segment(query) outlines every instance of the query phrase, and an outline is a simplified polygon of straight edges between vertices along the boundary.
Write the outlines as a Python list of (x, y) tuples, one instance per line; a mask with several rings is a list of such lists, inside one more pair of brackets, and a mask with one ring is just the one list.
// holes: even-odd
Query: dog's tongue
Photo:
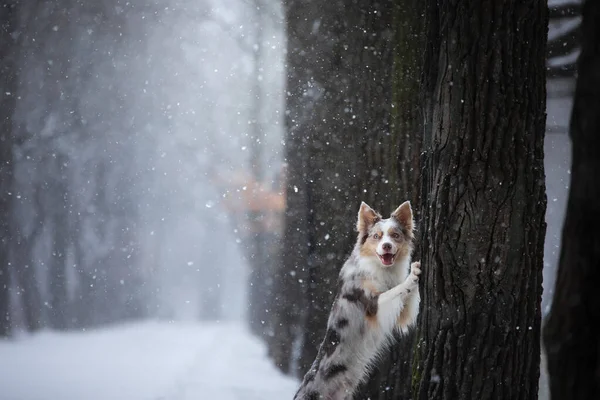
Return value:
[(382, 254), (381, 259), (384, 265), (391, 265), (393, 262), (393, 254), (389, 253), (387, 253), (383, 255)]

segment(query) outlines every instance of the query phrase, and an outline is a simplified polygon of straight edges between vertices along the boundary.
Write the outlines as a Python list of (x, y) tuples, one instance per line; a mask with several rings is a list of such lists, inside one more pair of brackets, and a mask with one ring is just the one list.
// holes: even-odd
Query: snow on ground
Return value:
[(81, 333), (67, 333), (45, 332), (10, 340), (0, 340), (0, 400), (197, 400), (208, 399), (231, 400), (283, 400), (292, 398), (298, 385), (296, 381), (279, 373), (267, 358), (265, 346), (257, 339), (251, 336), (243, 325), (238, 323), (172, 323), (152, 321), (123, 325)]

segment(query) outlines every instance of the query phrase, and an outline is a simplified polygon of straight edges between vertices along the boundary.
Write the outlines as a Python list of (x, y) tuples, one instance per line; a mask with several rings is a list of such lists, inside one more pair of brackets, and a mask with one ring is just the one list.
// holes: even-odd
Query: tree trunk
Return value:
[[(371, 66), (377, 66), (381, 76), (376, 79), (387, 82), (390, 70), (388, 62), (393, 64), (391, 91), (387, 94), (392, 96), (390, 139), (382, 143), (392, 151), (381, 158), (374, 157), (377, 146), (372, 145), (364, 151), (370, 162), (369, 171), (374, 168), (386, 171), (389, 178), (393, 180), (393, 190), (388, 190), (386, 202), (379, 204), (382, 211), (392, 208), (409, 199), (415, 207), (420, 203), (420, 157), (422, 137), (421, 82), (425, 48), (423, 15), (425, 8), (422, 0), (394, 0), (393, 4), (388, 3), (392, 9), (383, 11), (394, 17), (391, 23), (393, 30), (393, 47), (386, 43), (375, 44), (383, 52), (394, 53), (377, 60), (373, 58), (364, 60)], [(369, 398), (375, 400), (410, 399), (410, 387), (412, 350), (414, 342), (414, 329), (407, 334), (398, 336), (390, 350), (384, 355), (367, 382), (354, 396), (356, 400)], [(373, 108), (390, 101), (386, 98), (377, 98), (371, 90), (366, 90), (364, 95), (366, 99), (372, 98)], [(364, 197), (368, 204), (375, 204), (383, 199), (376, 199), (372, 192)], [(378, 26), (385, 27), (378, 20), (372, 20), (371, 30), (377, 32)], [(372, 179), (365, 183), (365, 187), (376, 186), (378, 181)], [(417, 222), (420, 214), (418, 208), (413, 208)], [(414, 254), (418, 255), (418, 242)], [(387, 116), (383, 116), (383, 121), (373, 121), (384, 122)]]
[[(74, 299), (71, 311), (72, 327), (80, 329), (92, 326), (91, 312), (93, 304), (93, 297), (94, 283), (91, 275), (87, 270), (87, 266), (85, 254), (85, 248), (80, 238), (76, 237), (77, 229), (72, 229), (73, 257), (75, 265), (76, 278), (76, 282)], [(76, 216), (77, 220), (83, 220), (83, 218)], [(81, 227), (82, 223), (75, 225)]]
[[(265, 137), (262, 115), (264, 104), (262, 70), (263, 72), (265, 37), (264, 30), (265, 8), (260, 0), (255, 0), (253, 4), (255, 27), (255, 46), (253, 56), (254, 69), (253, 74), (252, 94), (251, 129), (249, 148), (250, 152), (250, 171), (255, 184), (251, 190), (260, 191), (263, 183), (263, 152)], [(247, 212), (248, 227), (250, 231), (247, 245), (250, 250), (248, 260), (250, 265), (249, 282), (249, 305), (250, 327), (253, 333), (260, 336), (265, 335), (265, 322), (268, 316), (266, 312), (268, 307), (266, 301), (268, 297), (266, 253), (266, 244), (263, 220), (264, 216), (260, 210), (253, 210)]]
[[(295, 119), (300, 118), (304, 99), (303, 92), (308, 89), (305, 85), (307, 77), (302, 74), (304, 67), (298, 64), (297, 68), (288, 68), (288, 87), (286, 124), (287, 128), (285, 153), (286, 169), (286, 207), (284, 219), (281, 266), (276, 273), (274, 292), (272, 298), (272, 314), (273, 336), (269, 343), (269, 353), (278, 368), (285, 373), (298, 373), (293, 366), (293, 346), (300, 338), (300, 315), (299, 304), (302, 300), (302, 292), (300, 285), (304, 276), (303, 270), (308, 261), (307, 245), (309, 241), (309, 222), (306, 216), (309, 209), (308, 183), (305, 178), (308, 173), (308, 155), (305, 147), (309, 139), (307, 129), (296, 123)], [(298, 62), (298, 58), (293, 56), (301, 47), (301, 43), (290, 33), (288, 41), (288, 60)], [(288, 3), (286, 12), (288, 21), (288, 31), (292, 32), (296, 29), (290, 21), (294, 20), (290, 13), (293, 8)]]
[[(417, 152), (410, 151), (409, 162), (399, 161), (401, 155), (400, 144), (409, 139), (405, 135), (410, 129), (410, 122), (399, 123), (405, 116), (396, 115), (399, 126), (391, 128), (393, 68), (393, 2), (389, 0), (370, 4), (366, 2), (303, 2), (289, 0), (286, 5), (288, 36), (288, 76), (286, 160), (288, 164), (287, 175), (287, 204), (284, 239), (284, 259), (275, 281), (275, 333), (270, 350), (279, 366), (299, 376), (303, 375), (314, 359), (326, 325), (326, 321), (335, 292), (337, 276), (355, 241), (354, 223), (361, 199), (382, 211), (392, 212), (408, 194), (399, 190), (399, 169), (409, 174), (419, 171), (405, 166), (414, 163)], [(360, 390), (364, 396), (379, 392), (377, 377), (372, 384)], [(413, 101), (407, 114), (411, 114), (417, 104)], [(398, 62), (399, 71), (407, 72)], [(419, 78), (412, 75), (415, 84)]]
[(69, 307), (67, 288), (66, 265), (66, 258), (68, 246), (68, 235), (62, 225), (67, 223), (67, 219), (59, 220), (55, 218), (54, 221), (53, 247), (51, 257), (49, 261), (49, 292), (50, 296), (49, 303), (50, 309), (48, 315), (49, 321), (52, 327), (56, 329), (65, 329), (68, 327)]
[[(14, 273), (17, 292), (20, 297), (20, 303), (26, 329), (31, 332), (38, 330), (43, 326), (42, 315), (42, 304), (37, 277), (36, 267), (32, 261), (31, 257), (35, 240), (30, 238), (17, 237), (11, 246), (11, 257)], [(16, 228), (11, 230), (16, 233)], [(37, 236), (34, 232), (33, 237)]]
[[(69, 214), (67, 208), (68, 182), (62, 167), (68, 162), (64, 155), (56, 154), (56, 160), (50, 161), (56, 163), (56, 167), (57, 177), (53, 180), (53, 184), (45, 188), (49, 192), (48, 195), (51, 200), (45, 200), (54, 206), (52, 210), (47, 210), (51, 213), (52, 237), (52, 249), (48, 263), (49, 301), (48, 300), (49, 308), (48, 317), (51, 327), (57, 329), (66, 329), (68, 326), (68, 319), (70, 315), (68, 296), (67, 290), (66, 259), (69, 243), (70, 233)], [(46, 219), (46, 223), (51, 222)]]
[(0, 10), (0, 337), (7, 336), (10, 332), (10, 309), (9, 299), (10, 279), (9, 266), (10, 230), (10, 211), (11, 197), (10, 197), (13, 167), (12, 146), (13, 139), (12, 124), (12, 117), (14, 112), (16, 99), (17, 73), (14, 55), (16, 48), (16, 44), (12, 35), (17, 23), (17, 2), (4, 2)]
[[(376, 85), (385, 93), (386, 85), (375, 79), (362, 81), (355, 75), (362, 69), (366, 75), (371, 67), (361, 63), (361, 55), (367, 52), (378, 53), (380, 48), (363, 47), (374, 39), (364, 30), (366, 18), (386, 19), (386, 14), (368, 14), (377, 7), (363, 2), (309, 2), (290, 0), (285, 5), (288, 34), (288, 88), (286, 122), (288, 130), (286, 144), (287, 178), (287, 207), (285, 221), (283, 266), (277, 278), (275, 332), (278, 352), (284, 355), (283, 364), (294, 364), (293, 373), (300, 377), (314, 360), (326, 326), (326, 320), (335, 292), (337, 276), (354, 242), (354, 224), (357, 210), (363, 195), (362, 183), (371, 172), (365, 168), (367, 163), (362, 153), (365, 146), (366, 127), (370, 116), (361, 113), (371, 105), (363, 102), (362, 94), (354, 90), (358, 87)], [(386, 115), (388, 103), (379, 104), (380, 115)], [(377, 132), (377, 137), (384, 136), (388, 129)], [(379, 156), (387, 150), (382, 146), (379, 150)], [(378, 73), (377, 67), (373, 66), (373, 73)], [(292, 357), (292, 348), (297, 352)]]
[(423, 268), (422, 310), (419, 319), (413, 377), (413, 394), (416, 399), (537, 399), (539, 378), (542, 263), (545, 228), (544, 218), (546, 201), (543, 162), (543, 144), (545, 125), (545, 51), (547, 28), (547, 4), (541, 0), (474, 1), (460, 0), (451, 2), (431, 0), (427, 15), (430, 31), (426, 83), (431, 105), (426, 107), (425, 152), (423, 183), (421, 260)]
[(578, 61), (578, 73), (570, 131), (572, 150), (571, 184), (562, 238), (562, 245), (557, 279), (551, 312), (544, 329), (544, 340), (547, 351), (551, 395), (553, 400), (570, 399), (600, 399), (600, 331), (596, 324), (600, 324), (600, 296), (597, 289), (600, 284), (600, 235), (597, 230), (600, 223), (600, 187), (597, 182), (600, 171), (600, 158), (597, 153), (600, 148), (600, 2), (587, 0), (583, 6), (582, 39), (582, 51)]

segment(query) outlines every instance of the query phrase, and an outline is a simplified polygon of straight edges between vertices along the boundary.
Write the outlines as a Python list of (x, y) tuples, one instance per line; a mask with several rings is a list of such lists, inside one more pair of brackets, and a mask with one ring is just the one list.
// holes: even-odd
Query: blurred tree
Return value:
[[(385, 214), (407, 199), (417, 202), (419, 195), (420, 104), (419, 87), (423, 54), (419, 2), (398, 0), (373, 3), (331, 2), (325, 4), (290, 1), (286, 3), (288, 38), (288, 76), (286, 160), (288, 164), (287, 201), (282, 267), (277, 271), (274, 305), (274, 335), (270, 342), (271, 355), (282, 370), (301, 376), (312, 362), (326, 325), (326, 320), (335, 291), (337, 276), (355, 241), (354, 226), (359, 203), (362, 199)], [(410, 337), (401, 342), (357, 394), (357, 398), (385, 398), (407, 389), (399, 383), (408, 379)]]
[(548, 17), (546, 1), (477, 1), (461, 0), (452, 2), (431, 0), (426, 14), (429, 32), (424, 94), (432, 101), (425, 109), (425, 122), (423, 183), (421, 261), (424, 268), (421, 315), (419, 319), (413, 367), (413, 399), (536, 399), (538, 394), (543, 247), (545, 232), (544, 218), (546, 205), (543, 157), (545, 122), (545, 58)]
[[(406, 200), (411, 200), (417, 224), (420, 218), (420, 155), (422, 143), (423, 121), (422, 106), (424, 99), (421, 95), (421, 86), (425, 49), (425, 26), (423, 16), (425, 11), (424, 2), (420, 0), (393, 0), (393, 45), (392, 106), (391, 112), (392, 122), (390, 128), (392, 152), (384, 157), (374, 157), (376, 146), (372, 140), (364, 154), (371, 159), (371, 165), (388, 171), (388, 175), (395, 178), (394, 188), (390, 192), (389, 204), (381, 204), (382, 207), (390, 208)], [(369, 398), (375, 400), (410, 399), (411, 362), (415, 331), (411, 330), (408, 334), (400, 336), (387, 354), (383, 357), (367, 382), (355, 395), (355, 399), (360, 400)], [(364, 63), (384, 69), (389, 67), (372, 58), (363, 57)], [(366, 197), (369, 204), (378, 202), (373, 196), (378, 190)], [(419, 245), (417, 241), (413, 258), (418, 257)], [(376, 185), (378, 181), (372, 180), (364, 185)], [(367, 90), (365, 95), (373, 97), (372, 91)], [(380, 99), (374, 98), (373, 108)], [(374, 32), (378, 26), (372, 26)], [(389, 48), (384, 44), (383, 49)]]
[(571, 183), (563, 233), (558, 273), (551, 311), (544, 329), (544, 341), (547, 352), (551, 395), (553, 400), (570, 399), (600, 399), (600, 331), (598, 327), (600, 323), (600, 296), (597, 289), (600, 284), (600, 235), (597, 230), (600, 223), (600, 188), (597, 174), (600, 174), (600, 158), (597, 152), (600, 146), (600, 2), (588, 0), (583, 4), (583, 17), (581, 37), (581, 53), (577, 65), (577, 81), (570, 130), (572, 149)]
[[(32, 331), (39, 329), (43, 326), (44, 318), (38, 277), (39, 271), (38, 264), (35, 259), (35, 245), (43, 230), (42, 222), (39, 218), (42, 213), (40, 206), (43, 201), (43, 194), (33, 188), (38, 181), (39, 175), (35, 174), (33, 166), (35, 162), (31, 152), (32, 147), (25, 134), (27, 130), (26, 124), (17, 117), (19, 108), (22, 103), (22, 83), (25, 77), (22, 67), (22, 62), (29, 50), (26, 45), (28, 40), (26, 32), (33, 26), (31, 16), (40, 8), (40, 3), (34, 2), (27, 2), (17, 9), (18, 13), (17, 17), (19, 22), (18, 49), (13, 55), (19, 71), (18, 84), (15, 90), (18, 96), (12, 116), (13, 138), (12, 146), (13, 158), (13, 175), (9, 183), (12, 194), (10, 208), (10, 258), (14, 280), (14, 288), (19, 301), (17, 309), (24, 324), (25, 329)], [(25, 182), (24, 186), (20, 186), (20, 182)]]
[[(354, 225), (360, 200), (377, 199), (372, 205), (391, 212), (390, 193), (396, 180), (379, 163), (393, 153), (390, 131), (391, 77), (392, 54), (391, 49), (391, 10), (388, 2), (365, 3), (337, 1), (321, 3), (290, 0), (285, 3), (288, 36), (286, 138), (287, 185), (282, 264), (275, 277), (276, 286), (273, 303), (274, 334), (270, 344), (271, 355), (280, 369), (301, 376), (313, 361), (326, 324), (326, 319), (335, 291), (338, 272), (355, 241)], [(364, 157), (364, 151), (371, 145), (370, 158)], [(366, 180), (373, 180), (377, 185), (365, 185)]]
[(15, 34), (18, 18), (18, 1), (5, 1), (0, 6), (0, 337), (8, 335), (11, 327), (10, 320), (10, 271), (9, 267), (10, 231), (11, 182), (12, 182), (13, 165), (12, 142), (13, 144), (12, 117), (15, 107), (17, 83), (17, 72), (15, 54), (17, 45)]
[[(254, 44), (247, 49), (252, 56), (253, 65), (252, 82), (251, 117), (250, 126), (251, 130), (249, 139), (250, 167), (253, 182), (263, 182), (265, 167), (263, 161), (265, 134), (262, 115), (265, 102), (262, 76), (265, 61), (265, 32), (270, 19), (267, 12), (269, 6), (267, 1), (261, 0), (253, 0), (251, 6), (253, 13), (254, 29)], [(268, 248), (274, 244), (267, 242), (267, 231), (263, 228), (264, 210), (258, 209), (249, 209), (246, 216), (248, 224), (249, 233), (248, 240), (244, 243), (247, 247), (248, 260), (251, 267), (249, 274), (249, 320), (251, 329), (254, 333), (262, 336), (266, 333), (265, 324), (268, 318), (267, 311), (268, 307), (267, 302), (271, 289), (268, 283), (269, 277)], [(261, 190), (262, 185), (252, 185), (254, 191)]]
[[(58, 4), (39, 2), (33, 2), (21, 10), (20, 17), (23, 24), (20, 36), (20, 51), (19, 58), (20, 72), (19, 99), (15, 113), (15, 173), (11, 188), (17, 195), (13, 203), (13, 256), (17, 285), (25, 287), (22, 304), (28, 322), (34, 316), (40, 325), (47, 324), (56, 329), (67, 329), (68, 304), (66, 260), (70, 235), (67, 199), (69, 186), (67, 170), (72, 157), (64, 141), (71, 138), (74, 125), (73, 98), (64, 78), (69, 76), (72, 47), (55, 45), (64, 36), (69, 36), (72, 25), (70, 21), (73, 11), (71, 1)], [(46, 248), (49, 256), (43, 255)]]
[[(43, 325), (43, 313), (38, 274), (37, 264), (34, 259), (35, 241), (39, 236), (42, 228), (41, 224), (35, 223), (23, 227), (19, 226), (19, 221), (24, 214), (24, 210), (23, 203), (29, 203), (32, 199), (24, 199), (19, 193), (12, 200), (11, 208), (10, 241), (11, 264), (13, 268), (15, 289), (19, 299), (19, 305), (18, 309), (22, 315), (25, 327), (29, 331), (34, 331), (40, 329)], [(14, 191), (15, 187), (13, 183), (10, 189)], [(18, 169), (18, 163), (15, 168)]]

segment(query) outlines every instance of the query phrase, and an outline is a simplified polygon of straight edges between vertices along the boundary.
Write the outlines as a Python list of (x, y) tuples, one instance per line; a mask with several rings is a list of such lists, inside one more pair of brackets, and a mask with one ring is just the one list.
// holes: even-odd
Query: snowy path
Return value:
[(243, 325), (233, 323), (209, 324), (146, 322), (113, 327), (85, 333), (61, 333), (47, 332), (10, 341), (0, 341), (0, 400), (193, 400), (211, 399), (228, 400), (283, 400), (292, 398), (298, 382), (279, 373), (266, 357), (265, 347), (260, 341), (250, 335)]

